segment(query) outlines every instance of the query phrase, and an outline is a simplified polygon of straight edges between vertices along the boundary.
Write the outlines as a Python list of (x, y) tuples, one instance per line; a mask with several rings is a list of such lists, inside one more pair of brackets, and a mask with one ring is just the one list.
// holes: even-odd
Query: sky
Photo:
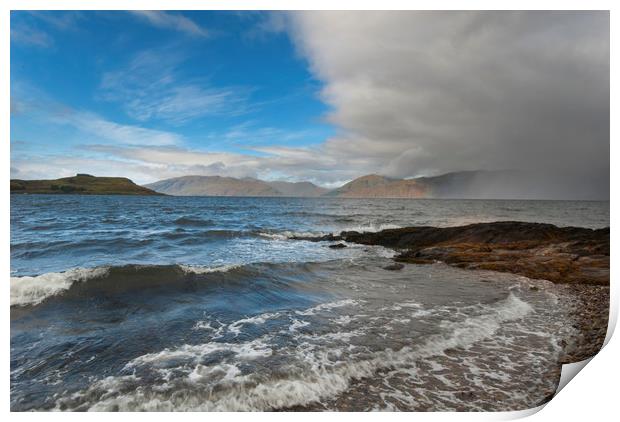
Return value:
[(125, 176), (141, 184), (183, 175), (214, 175), (295, 181), (306, 180), (331, 188), (371, 172), (397, 178), (439, 175), (450, 171), (519, 169), (536, 178), (552, 197), (609, 198), (609, 14), (605, 12), (289, 12), (135, 11), (21, 12), (11, 12), (11, 177), (27, 179), (65, 177), (79, 172), (103, 176)]

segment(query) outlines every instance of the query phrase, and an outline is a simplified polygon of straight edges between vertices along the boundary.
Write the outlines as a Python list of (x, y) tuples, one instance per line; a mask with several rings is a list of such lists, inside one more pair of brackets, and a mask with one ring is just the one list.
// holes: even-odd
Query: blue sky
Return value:
[[(260, 157), (267, 154), (260, 147), (311, 147), (324, 141), (335, 129), (323, 120), (327, 107), (317, 96), (321, 83), (313, 77), (304, 58), (298, 54), (286, 33), (269, 27), (277, 24), (268, 15), (258, 12), (134, 12), (12, 12), (11, 17), (11, 131), (13, 176), (48, 177), (73, 174), (78, 168), (52, 169), (44, 165), (46, 160), (83, 158), (86, 164), (78, 170), (88, 170), (87, 160), (114, 160), (117, 147), (154, 147), (199, 152), (240, 154)], [(23, 170), (18, 165), (33, 161), (41, 162), (39, 169)], [(261, 177), (277, 176), (279, 172), (267, 171)], [(137, 177), (141, 183), (158, 177)]]
[(25, 12), (11, 13), (11, 175), (16, 178), (56, 178), (82, 172), (103, 176), (126, 176), (140, 184), (183, 175), (215, 175), (296, 181), (307, 180), (330, 187), (370, 173), (402, 178), (433, 175), (462, 170), (521, 169), (553, 184), (549, 197), (607, 197), (609, 193), (609, 13), (580, 11), (433, 12), (348, 11), (286, 12), (135, 11)]

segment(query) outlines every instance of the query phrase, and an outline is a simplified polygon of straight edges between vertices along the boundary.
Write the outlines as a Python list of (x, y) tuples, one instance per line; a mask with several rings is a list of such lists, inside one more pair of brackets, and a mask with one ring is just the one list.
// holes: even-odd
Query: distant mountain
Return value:
[(532, 180), (528, 180), (522, 172), (508, 170), (499, 171), (468, 171), (454, 172), (434, 177), (422, 177), (410, 179), (396, 179), (378, 175), (369, 175), (360, 177), (344, 185), (325, 194), (325, 196), (357, 198), (457, 198), (461, 199), (476, 198), (480, 199), (499, 198), (516, 198), (523, 197), (531, 188)]
[(541, 180), (530, 174), (515, 170), (505, 170), (489, 171), (479, 170), (477, 171), (468, 171), (454, 172), (434, 177), (424, 177), (413, 179), (428, 187), (429, 197), (438, 198), (473, 199), (507, 199), (536, 198), (536, 188), (541, 184)]
[(239, 179), (230, 177), (210, 176), (184, 176), (160, 181), (146, 185), (146, 187), (165, 194), (181, 196), (258, 196), (277, 197), (281, 196), (302, 197), (315, 197), (325, 193), (327, 189), (319, 187), (309, 182), (288, 182), (280, 181), (268, 182), (252, 178)]
[(274, 181), (272, 182), (266, 182), (273, 188), (280, 192), (282, 196), (297, 197), (315, 197), (320, 196), (328, 192), (328, 189), (316, 185), (310, 182), (296, 182)]
[(522, 185), (523, 174), (515, 171), (463, 171), (450, 173), (434, 177), (422, 177), (410, 179), (399, 179), (373, 174), (360, 177), (336, 189), (328, 190), (308, 182), (264, 181), (252, 178), (237, 179), (237, 178), (214, 176), (186, 176), (163, 180), (145, 186), (155, 191), (171, 195), (186, 196), (261, 196), (314, 197), (322, 196), (352, 198), (499, 198), (522, 197), (525, 191)]
[(137, 185), (128, 178), (116, 177), (97, 177), (86, 174), (77, 174), (76, 176), (50, 180), (29, 180), (11, 179), (10, 184), (10, 190), (12, 194), (89, 194), (114, 195), (162, 195), (150, 189)]
[(282, 196), (280, 192), (265, 182), (255, 179), (248, 178), (242, 179), (238, 179), (230, 177), (210, 176), (183, 176), (164, 180), (145, 185), (146, 187), (155, 191), (171, 195), (182, 196)]
[(394, 179), (383, 176), (373, 174), (360, 177), (344, 185), (325, 194), (325, 196), (352, 198), (421, 198), (428, 196), (428, 189), (426, 185), (418, 183), (415, 179)]

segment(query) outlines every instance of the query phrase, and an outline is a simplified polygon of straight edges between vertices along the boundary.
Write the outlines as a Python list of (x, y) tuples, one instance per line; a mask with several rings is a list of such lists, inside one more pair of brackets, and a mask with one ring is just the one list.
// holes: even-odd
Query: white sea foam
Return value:
[(310, 325), (310, 323), (309, 322), (296, 319), (293, 319), (293, 320), (290, 326), (289, 327), (289, 331), (291, 332), (295, 332), (299, 330), (299, 328), (301, 328)]
[(241, 266), (238, 264), (232, 264), (230, 265), (224, 265), (211, 267), (209, 266), (185, 265), (179, 265), (183, 272), (187, 274), (204, 274), (218, 272), (226, 272)]
[(211, 331), (213, 339), (217, 339), (223, 337), (224, 333), (223, 332), (227, 326), (218, 320), (215, 321), (220, 325), (217, 328), (211, 325), (211, 321), (198, 321), (193, 327), (194, 330), (206, 330)]
[(243, 326), (248, 324), (259, 325), (264, 324), (267, 320), (276, 318), (280, 316), (280, 313), (277, 312), (273, 313), (264, 313), (251, 317), (240, 319), (229, 324), (223, 324), (218, 319), (217, 323), (220, 325), (217, 328), (212, 325), (212, 321), (207, 320), (203, 321), (198, 321), (192, 328), (196, 330), (207, 330), (213, 332), (213, 338), (216, 339), (224, 336), (224, 331), (232, 333), (237, 337), (241, 332)]
[(272, 348), (267, 342), (268, 338), (261, 338), (251, 341), (237, 344), (220, 342), (211, 342), (202, 344), (192, 345), (186, 344), (173, 349), (165, 349), (159, 352), (146, 354), (138, 357), (128, 363), (124, 369), (130, 369), (139, 366), (149, 364), (159, 367), (167, 367), (171, 362), (175, 364), (182, 362), (198, 363), (210, 354), (221, 351), (234, 352), (238, 359), (252, 359), (260, 357), (268, 356), (272, 354)]
[(363, 225), (351, 226), (341, 229), (332, 234), (338, 235), (343, 231), (353, 231), (362, 233), (365, 232), (373, 232), (371, 233), (379, 232), (383, 230), (392, 229), (398, 229), (403, 227), (393, 224), (369, 224)]
[(77, 268), (62, 272), (55, 272), (47, 273), (37, 276), (10, 277), (10, 282), (11, 298), (10, 302), (11, 306), (35, 305), (41, 302), (47, 298), (65, 291), (70, 288), (73, 283), (103, 276), (109, 272), (109, 267), (99, 267), (95, 268)]
[(241, 319), (236, 321), (228, 326), (228, 331), (229, 331), (235, 334), (235, 337), (241, 333), (241, 327), (246, 324), (254, 324), (256, 325), (263, 324), (269, 319), (276, 318), (281, 314), (277, 313), (265, 313), (252, 317)]
[[(171, 364), (179, 366), (179, 361), (195, 364), (190, 370), (185, 372), (186, 381), (191, 384), (200, 383), (205, 390), (188, 388), (183, 394), (176, 389), (139, 388), (139, 379), (134, 388), (122, 388), (109, 378), (94, 384), (79, 396), (89, 399), (97, 397), (96, 401), (81, 404), (82, 408), (93, 410), (129, 410), (243, 411), (256, 411), (285, 408), (298, 405), (305, 405), (333, 397), (347, 390), (353, 380), (372, 376), (377, 370), (406, 371), (422, 359), (443, 354), (447, 348), (465, 347), (492, 337), (504, 323), (521, 319), (532, 311), (532, 307), (511, 293), (506, 299), (486, 308), (486, 313), (466, 318), (459, 322), (452, 323), (443, 333), (430, 336), (424, 342), (397, 350), (386, 349), (369, 354), (361, 360), (339, 358), (342, 351), (335, 348), (327, 350), (321, 344), (304, 341), (296, 348), (278, 351), (294, 355), (300, 367), (291, 366), (287, 378), (277, 377), (260, 378), (255, 374), (243, 375), (237, 366), (226, 362), (208, 366), (203, 364), (205, 356), (216, 351), (233, 351), (238, 359), (250, 359), (268, 357), (272, 352), (268, 336), (240, 344), (222, 343), (208, 343), (201, 345), (185, 345), (175, 349), (145, 355), (133, 360), (126, 369), (148, 364), (165, 369)], [(119, 377), (118, 384), (122, 385), (129, 380), (125, 377)], [(300, 338), (311, 340), (309, 336), (300, 334)], [(445, 377), (446, 384), (451, 382)]]
[(306, 316), (314, 315), (320, 311), (330, 310), (336, 308), (348, 306), (354, 306), (358, 305), (362, 302), (358, 300), (347, 299), (321, 304), (303, 311), (296, 311), (296, 314)]
[(351, 316), (347, 315), (343, 315), (333, 321), (337, 324), (343, 325), (347, 325), (351, 323), (353, 320), (353, 318)]

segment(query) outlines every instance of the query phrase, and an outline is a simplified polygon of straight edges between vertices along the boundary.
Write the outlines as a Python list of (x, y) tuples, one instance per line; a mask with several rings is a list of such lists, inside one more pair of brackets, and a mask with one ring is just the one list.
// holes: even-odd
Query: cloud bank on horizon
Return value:
[(243, 12), (12, 12), (11, 21), (11, 156), (12, 178), (56, 178), (80, 172), (128, 176), (140, 184), (188, 174), (310, 181), (332, 187), (370, 172), (402, 178), (465, 170), (521, 169), (540, 180), (542, 197), (609, 198), (609, 13), (603, 12), (329, 12), (269, 13)]

